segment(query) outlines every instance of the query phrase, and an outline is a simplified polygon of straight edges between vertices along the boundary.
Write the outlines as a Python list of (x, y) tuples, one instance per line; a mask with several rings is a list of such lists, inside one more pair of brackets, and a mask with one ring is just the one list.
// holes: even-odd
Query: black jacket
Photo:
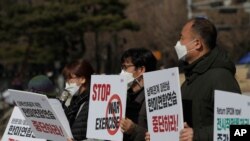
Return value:
[[(240, 88), (234, 76), (236, 71), (234, 63), (230, 61), (226, 54), (216, 47), (216, 48), (206, 55), (191, 64), (184, 67), (184, 70), (186, 79), (181, 88), (182, 94), (182, 99), (185, 100), (190, 101), (191, 105), (190, 112), (185, 111), (184, 113), (189, 113), (189, 115), (184, 115), (184, 118), (190, 116), (192, 120), (189, 124), (193, 127), (194, 133), (194, 141), (213, 141), (213, 131), (214, 109), (214, 90), (220, 90), (232, 92), (241, 93)], [(188, 109), (184, 104), (183, 106), (183, 110)]]
[[(69, 122), (73, 136), (74, 140), (82, 140), (86, 139), (87, 124), (89, 105), (89, 92), (87, 91), (82, 94), (73, 96), (69, 106), (68, 107), (64, 107), (64, 110)], [(80, 109), (80, 107), (81, 107), (83, 108)], [(80, 110), (79, 112), (79, 108)]]
[(134, 94), (130, 88), (128, 91), (127, 98), (126, 117), (132, 120), (136, 125), (135, 129), (134, 130), (131, 135), (125, 134), (124, 135), (123, 141), (144, 141), (146, 130), (147, 132), (147, 121), (146, 108), (145, 99), (144, 88), (142, 88), (139, 92), (135, 93)]

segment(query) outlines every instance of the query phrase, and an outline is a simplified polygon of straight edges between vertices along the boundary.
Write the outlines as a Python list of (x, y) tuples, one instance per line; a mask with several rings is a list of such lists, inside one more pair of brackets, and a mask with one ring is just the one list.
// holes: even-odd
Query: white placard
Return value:
[(183, 130), (183, 115), (181, 95), (180, 89), (179, 74), (178, 68), (172, 68), (151, 72), (145, 73), (143, 74), (144, 80), (145, 98), (146, 102), (147, 114), (148, 126), (148, 130), (150, 134), (151, 141), (167, 141), (165, 140), (175, 141), (179, 140), (179, 133), (182, 128)]
[(22, 114), (22, 113), (18, 107), (16, 106), (15, 106), (4, 133), (2, 139), (2, 141), (47, 141), (44, 139), (35, 138), (35, 136), (27, 122)]
[(216, 90), (215, 91), (215, 96), (214, 117), (214, 141), (221, 140), (225, 141), (229, 141), (230, 139), (230, 133), (229, 128), (230, 130), (230, 125), (250, 125), (250, 111), (249, 113), (250, 105), (250, 97), (248, 96), (242, 95), (235, 93)]
[(69, 123), (63, 123), (62, 118), (58, 115), (58, 111), (56, 112), (53, 110), (58, 106), (53, 106), (53, 109), (52, 107), (47, 97), (47, 96), (40, 94), (30, 92), (14, 90), (9, 89), (8, 91), (18, 107), (19, 107), (25, 118), (33, 131), (37, 137), (51, 140), (56, 141), (66, 141), (67, 139), (72, 137), (71, 133), (68, 132), (69, 130), (66, 131), (66, 126), (65, 125)]
[(125, 117), (127, 86), (125, 81), (125, 77), (120, 75), (92, 75), (91, 80), (90, 102), (89, 109), (88, 121), (87, 138), (96, 139), (113, 140), (118, 141), (122, 141), (123, 137), (123, 134), (120, 129), (119, 123), (121, 118)]

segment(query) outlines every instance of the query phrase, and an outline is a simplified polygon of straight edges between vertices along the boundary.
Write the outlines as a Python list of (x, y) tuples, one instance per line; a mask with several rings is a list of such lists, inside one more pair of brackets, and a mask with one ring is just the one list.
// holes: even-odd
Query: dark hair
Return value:
[(190, 22), (192, 22), (192, 30), (200, 36), (204, 41), (207, 46), (211, 49), (213, 49), (216, 45), (217, 35), (217, 31), (215, 26), (212, 22), (205, 18), (197, 17), (198, 18), (191, 19)]
[(45, 75), (38, 75), (29, 80), (28, 85), (28, 91), (33, 92), (34, 92), (47, 95), (50, 98), (55, 98), (56, 96), (55, 90), (55, 86), (54, 86), (52, 81)]
[(143, 48), (133, 48), (126, 50), (123, 54), (121, 58), (121, 64), (125, 62), (126, 60), (131, 59), (131, 61), (135, 66), (136, 68), (144, 66), (145, 67), (145, 71), (147, 72), (156, 70), (156, 62), (157, 62), (155, 57), (151, 51), (147, 49)]
[(91, 76), (94, 72), (94, 70), (90, 63), (85, 60), (78, 60), (74, 61), (70, 63), (65, 66), (62, 73), (63, 73), (64, 78), (68, 79), (72, 78), (72, 74), (76, 75), (78, 77), (84, 77), (86, 80), (86, 84), (89, 84), (90, 82)]

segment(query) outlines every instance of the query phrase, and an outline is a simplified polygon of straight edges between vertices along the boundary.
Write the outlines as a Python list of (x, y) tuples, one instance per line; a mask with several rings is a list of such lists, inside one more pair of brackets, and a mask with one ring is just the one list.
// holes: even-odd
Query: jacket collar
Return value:
[(129, 88), (128, 92), (128, 96), (133, 96), (131, 97), (135, 96), (136, 97), (135, 100), (136, 102), (141, 103), (145, 100), (144, 89), (144, 87), (142, 87), (138, 92), (134, 93), (131, 88), (130, 90)]
[(188, 83), (193, 81), (198, 75), (202, 74), (208, 70), (212, 65), (216, 59), (216, 58), (218, 54), (218, 50), (219, 49), (215, 48), (213, 50), (203, 56), (192, 63), (185, 66), (184, 65), (184, 70), (186, 78), (186, 80)]

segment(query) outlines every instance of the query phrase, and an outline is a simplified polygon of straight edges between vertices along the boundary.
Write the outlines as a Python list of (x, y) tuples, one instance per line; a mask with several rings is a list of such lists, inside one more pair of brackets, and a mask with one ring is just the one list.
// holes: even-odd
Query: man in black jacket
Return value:
[(144, 48), (133, 48), (124, 52), (121, 59), (122, 68), (122, 72), (121, 75), (125, 75), (127, 79), (127, 82), (129, 86), (129, 88), (127, 92), (127, 101), (126, 114), (126, 118), (121, 120), (120, 126), (124, 135), (123, 141), (144, 141), (145, 132), (147, 131), (147, 120), (146, 109), (145, 98), (143, 78), (142, 76), (144, 72), (154, 71), (156, 68), (156, 59), (150, 50), (148, 50)]
[(184, 62), (183, 68), (184, 70), (186, 79), (181, 88), (183, 100), (189, 101), (190, 105), (183, 105), (184, 111), (186, 106), (190, 106), (192, 110), (188, 114), (183, 117), (187, 116), (191, 117), (192, 123), (184, 123), (184, 129), (180, 133), (180, 141), (213, 141), (213, 130), (214, 108), (214, 90), (220, 90), (233, 92), (237, 93), (241, 93), (239, 86), (234, 76), (236, 71), (234, 63), (232, 62), (222, 50), (216, 47), (217, 33), (215, 26), (208, 20), (203, 18), (196, 18), (192, 19), (186, 23), (182, 30), (180, 39), (177, 43), (175, 47), (177, 54), (178, 58)]

